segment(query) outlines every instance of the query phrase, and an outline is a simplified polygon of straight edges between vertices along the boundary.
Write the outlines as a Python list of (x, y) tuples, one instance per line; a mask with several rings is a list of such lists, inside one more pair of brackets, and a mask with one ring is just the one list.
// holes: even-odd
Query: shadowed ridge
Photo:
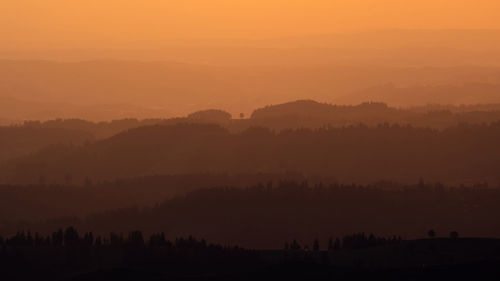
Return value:
[(149, 138), (153, 138), (172, 135), (181, 136), (189, 136), (203, 134), (229, 134), (228, 130), (216, 124), (194, 123), (177, 123), (179, 124), (167, 125), (163, 125), (159, 124), (134, 128), (128, 130), (117, 134), (108, 140), (118, 140), (128, 138), (135, 138), (139, 137), (143, 140), (148, 140)]
[(266, 106), (266, 107), (254, 110), (251, 116), (252, 119), (267, 118), (276, 117), (286, 115), (313, 114), (318, 113), (318, 111), (328, 111), (335, 107), (337, 107), (326, 103), (320, 103), (316, 101), (312, 100), (296, 100), (298, 101), (289, 102), (281, 104), (275, 105)]
[(279, 118), (290, 116), (306, 116), (313, 118), (328, 116), (332, 117), (339, 114), (368, 113), (372, 111), (387, 112), (395, 111), (398, 109), (387, 106), (387, 104), (378, 102), (365, 102), (355, 106), (330, 104), (326, 103), (322, 103), (312, 100), (297, 100), (297, 101), (276, 105), (267, 106), (263, 108), (257, 109), (253, 112), (251, 118), (254, 119)]

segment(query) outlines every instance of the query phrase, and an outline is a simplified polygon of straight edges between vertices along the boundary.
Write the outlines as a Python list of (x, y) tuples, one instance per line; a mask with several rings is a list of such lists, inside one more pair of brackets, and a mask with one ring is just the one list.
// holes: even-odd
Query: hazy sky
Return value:
[(0, 44), (11, 48), (62, 47), (107, 47), (135, 41), (161, 41), (176, 38), (260, 38), (289, 36), (373, 29), (480, 29), (500, 28), (500, 0), (285, 0), (0, 0)]

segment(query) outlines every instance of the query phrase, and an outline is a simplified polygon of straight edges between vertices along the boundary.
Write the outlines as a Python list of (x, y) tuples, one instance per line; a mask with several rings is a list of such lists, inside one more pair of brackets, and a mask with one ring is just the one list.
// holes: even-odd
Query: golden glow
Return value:
[(62, 47), (114, 46), (125, 43), (170, 40), (177, 38), (258, 38), (279, 37), (373, 29), (489, 29), (500, 28), (500, 1), (496, 0), (316, 0), (1, 0), (0, 5), (0, 43), (5, 46), (20, 47), (30, 47), (41, 46), (52, 47), (56, 44)]
[[(500, 0), (111, 0), (0, 0), (0, 95), (28, 101), (84, 104), (108, 104), (123, 103), (163, 109), (178, 115), (205, 108), (221, 108), (237, 114), (267, 105), (302, 99), (313, 99), (324, 102), (354, 103), (358, 92), (388, 84), (404, 87), (419, 85), (461, 85), (469, 83), (500, 84), (496, 69), (482, 70), (474, 67), (500, 67)], [(445, 88), (438, 94), (442, 103), (498, 103), (498, 94), (493, 90), (478, 94), (473, 86), (470, 91), (476, 94), (457, 98)], [(391, 103), (401, 90), (383, 88), (380, 92), (357, 95), (365, 100), (379, 100)], [(431, 94), (417, 102), (409, 98), (403, 105), (424, 104), (435, 101), (433, 89), (426, 88)], [(431, 69), (413, 69), (422, 67), (446, 67), (438, 71)], [(58, 63), (35, 62), (38, 60), (53, 61)], [(411, 95), (422, 97), (409, 90)], [(398, 68), (409, 68), (406, 72)]]

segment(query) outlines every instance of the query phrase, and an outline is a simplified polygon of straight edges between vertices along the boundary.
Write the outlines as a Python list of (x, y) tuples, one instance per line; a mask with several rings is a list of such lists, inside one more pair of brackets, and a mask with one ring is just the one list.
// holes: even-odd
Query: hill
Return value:
[(487, 181), (494, 184), (498, 182), (497, 168), (500, 163), (500, 153), (497, 147), (500, 137), (499, 122), (488, 125), (462, 125), (441, 131), (388, 124), (375, 127), (355, 126), (336, 128), (286, 130), (276, 133), (264, 128), (253, 127), (236, 134), (216, 125), (200, 124), (159, 125), (142, 127), (123, 132), (110, 138), (79, 146), (56, 145), (29, 156), (8, 162), (0, 170), (0, 178), (3, 183), (37, 183), (42, 176), (49, 183), (63, 183), (66, 174), (71, 174), (75, 182), (83, 183), (86, 177), (96, 181), (150, 175), (204, 173), (281, 173), (289, 171), (300, 172), (307, 176), (316, 175), (327, 175), (343, 181), (364, 183), (384, 179), (402, 182), (414, 182), (421, 177), (437, 181), (464, 183)]
[[(213, 109), (197, 111), (187, 116), (168, 119), (121, 119), (108, 122), (94, 122), (77, 119), (56, 119), (43, 122), (37, 121), (27, 121), (17, 125), (0, 127), (0, 135), (4, 137), (0, 143), (0, 162), (10, 160), (33, 153), (52, 145), (70, 144), (78, 145), (95, 140), (103, 141), (118, 134), (123, 133), (130, 136), (129, 130), (147, 126), (160, 125), (156, 130), (180, 124), (212, 124), (220, 126), (233, 135), (242, 135), (244, 131), (255, 132), (254, 127), (266, 128), (279, 134), (287, 130), (338, 128), (363, 125), (371, 128), (375, 128), (382, 124), (397, 124), (421, 129), (426, 128), (437, 129), (442, 131), (451, 129), (466, 123), (474, 126), (494, 123), (500, 121), (500, 108), (495, 104), (453, 106), (439, 104), (415, 107), (405, 109), (391, 107), (383, 103), (377, 103), (371, 102), (350, 106), (321, 103), (311, 100), (301, 100), (282, 104), (268, 106), (255, 110), (248, 120), (244, 118), (236, 119), (232, 118), (230, 113), (220, 110)], [(193, 134), (197, 134), (196, 126), (192, 126)], [(138, 139), (136, 145), (141, 146), (140, 142), (147, 141)], [(291, 165), (289, 169), (296, 170), (297, 166)], [(165, 169), (157, 172), (170, 172)], [(175, 133), (171, 138), (176, 138)]]
[(383, 102), (398, 107), (410, 107), (419, 106), (430, 104), (455, 105), (467, 105), (480, 103), (487, 104), (496, 104), (500, 103), (500, 85), (496, 84), (474, 83), (467, 83), (463, 85), (430, 85), (414, 86), (398, 87), (391, 84), (368, 88), (333, 100), (340, 104), (357, 104), (366, 101), (372, 101)]
[(95, 138), (93, 135), (83, 130), (79, 130), (75, 128), (43, 128), (35, 124), (31, 123), (24, 126), (18, 126), (0, 127), (0, 164), (8, 160), (34, 153), (47, 146), (59, 144), (64, 145), (80, 145), (87, 141), (91, 141)]
[(416, 114), (412, 112), (389, 107), (383, 103), (364, 103), (357, 105), (349, 106), (321, 103), (311, 100), (300, 100), (283, 104), (268, 106), (255, 110), (251, 116), (252, 123), (256, 125), (280, 130), (292, 128), (319, 128), (325, 126), (332, 126), (336, 127), (347, 126), (355, 124), (364, 124), (368, 126), (372, 126), (385, 123), (409, 123), (419, 118), (424, 119), (426, 116)]
[[(31, 280), (35, 275), (38, 279), (77, 280), (138, 280), (274, 280), (278, 279), (295, 280), (323, 280), (332, 278), (342, 280), (442, 280), (448, 278), (455, 280), (469, 280), (478, 278), (482, 280), (496, 280), (491, 277), (498, 275), (498, 257), (495, 252), (499, 245), (498, 239), (457, 239), (406, 240), (373, 236), (367, 237), (362, 233), (343, 237), (342, 247), (329, 248), (328, 252), (317, 248), (312, 251), (302, 249), (295, 241), (293, 249), (277, 250), (259, 250), (209, 243), (204, 239), (199, 240), (192, 236), (169, 239), (163, 232), (146, 237), (139, 231), (130, 232), (127, 237), (113, 233), (108, 236), (95, 236), (91, 231), (81, 234), (72, 226), (45, 236), (22, 232), (4, 239), (0, 237), (0, 260), (3, 266), (2, 276), (10, 280)], [(350, 246), (355, 244), (362, 246), (353, 250)]]
[[(149, 118), (163, 118), (170, 115), (166, 110), (162, 110), (125, 104), (118, 104), (114, 103), (108, 104), (74, 104), (70, 102), (51, 102), (27, 99), (27, 100), (8, 97), (0, 95), (0, 120), (4, 120), (0, 125), (19, 124), (25, 121), (34, 120), (41, 121), (45, 121), (57, 119), (83, 119), (96, 122), (128, 118), (131, 116), (142, 119)], [(11, 94), (16, 94), (9, 90), (5, 90), (2, 94), (10, 93)], [(18, 93), (18, 97), (23, 95)]]
[[(365, 102), (354, 105), (344, 105), (321, 103), (311, 100), (301, 100), (282, 104), (268, 106), (255, 110), (246, 126), (260, 126), (270, 128), (277, 131), (293, 128), (297, 129), (304, 128), (316, 129), (324, 127), (338, 127), (362, 124), (372, 127), (387, 123), (392, 124), (408, 125), (421, 128), (444, 129), (456, 126), (462, 123), (477, 124), (496, 122), (500, 119), (500, 107), (496, 104), (459, 105), (434, 104), (410, 107), (393, 107), (381, 102)], [(235, 123), (232, 127), (236, 127)]]
[[(327, 102), (334, 102), (338, 98), (379, 85), (393, 83), (398, 87), (407, 87), (417, 85), (462, 85), (466, 83), (481, 83), (500, 84), (497, 67), (477, 67), (469, 66), (437, 67), (381, 66), (377, 64), (331, 64), (284, 66), (280, 65), (236, 66), (220, 66), (209, 64), (196, 64), (142, 61), (111, 61), (107, 60), (76, 62), (22, 61), (0, 60), (0, 91), (4, 97), (14, 97), (22, 104), (23, 112), (0, 102), (0, 119), (12, 119), (13, 114), (3, 116), (2, 112), (15, 113), (16, 119), (31, 119), (76, 118), (100, 121), (126, 117), (145, 118), (157, 118), (163, 116), (183, 116), (203, 108), (221, 108), (236, 116), (242, 112), (248, 115), (253, 109), (272, 104), (307, 98)], [(268, 55), (272, 57), (295, 57), (282, 50), (277, 50)], [(445, 101), (452, 100), (453, 93), (442, 91), (437, 94)], [(419, 99), (417, 105), (429, 103), (436, 99), (432, 96), (430, 100)], [(479, 96), (472, 103), (485, 103), (490, 101)], [(356, 104), (357, 100), (346, 100), (350, 104)], [(241, 53), (235, 53), (234, 57), (241, 57)]]
[[(328, 239), (362, 232), (367, 228), (372, 233), (386, 237), (399, 235), (407, 239), (427, 237), (428, 229), (434, 229), (439, 237), (446, 236), (453, 231), (457, 231), (461, 237), (500, 237), (500, 228), (498, 224), (500, 190), (483, 186), (465, 187), (455, 187), (438, 184), (425, 184), (392, 186), (386, 182), (374, 185), (336, 184), (311, 184), (289, 181), (276, 183), (258, 184), (247, 188), (235, 187), (205, 188), (191, 192), (186, 195), (169, 199), (150, 207), (131, 207), (114, 210), (108, 210), (79, 217), (67, 217), (63, 212), (55, 219), (23, 221), (5, 221), (0, 226), (0, 233), (6, 235), (29, 229), (44, 234), (71, 225), (82, 231), (92, 231), (97, 235), (106, 235), (111, 232), (124, 233), (140, 229), (145, 235), (164, 232), (171, 238), (191, 235), (226, 245), (235, 245), (257, 249), (283, 249), (285, 242), (295, 240), (302, 245), (310, 245), (314, 238), (319, 238), (324, 249)], [(398, 258), (387, 263), (397, 263)], [(137, 190), (142, 190), (140, 185), (136, 185)], [(103, 189), (103, 197), (108, 193)], [(153, 191), (145, 188), (144, 192)]]
[[(65, 183), (60, 185), (52, 185), (45, 183), (39, 183), (35, 185), (24, 186), (12, 185), (0, 185), (0, 224), (5, 222), (40, 221), (51, 219), (56, 219), (62, 216), (77, 217), (82, 218), (95, 213), (112, 211), (117, 209), (135, 207), (139, 208), (150, 207), (172, 198), (184, 196), (192, 191), (220, 186), (229, 186), (240, 188), (265, 182), (298, 181), (305, 181), (305, 176), (298, 174), (268, 174), (261, 173), (257, 174), (239, 174), (235, 175), (223, 174), (198, 174), (153, 176), (124, 179), (99, 183), (89, 182), (85, 185), (78, 185), (70, 174), (65, 176)], [(332, 181), (323, 178), (324, 182)]]

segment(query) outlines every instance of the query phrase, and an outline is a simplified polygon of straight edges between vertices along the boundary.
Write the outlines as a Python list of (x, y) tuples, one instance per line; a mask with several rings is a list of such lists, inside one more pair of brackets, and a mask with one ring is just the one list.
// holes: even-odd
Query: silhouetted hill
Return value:
[(158, 124), (196, 123), (214, 123), (223, 125), (229, 127), (230, 120), (226, 116), (221, 110), (218, 116), (205, 116), (202, 112), (201, 116), (195, 115), (189, 118), (155, 119), (147, 119), (143, 120), (129, 119), (114, 120), (109, 122), (99, 122), (97, 123), (79, 119), (61, 119), (49, 120), (44, 122), (36, 121), (26, 121), (16, 125), (0, 126), (0, 162), (23, 156), (27, 154), (36, 152), (51, 145), (66, 144), (72, 144), (77, 145), (96, 140), (105, 139), (124, 131), (143, 126), (147, 126)]
[(188, 115), (187, 118), (188, 120), (192, 120), (197, 122), (208, 123), (218, 124), (222, 124), (227, 126), (230, 122), (232, 118), (231, 114), (222, 110), (212, 109), (208, 110), (204, 110), (195, 112)]
[(448, 182), (475, 182), (486, 181), (496, 184), (498, 180), (497, 168), (500, 163), (500, 152), (497, 148), (500, 138), (499, 122), (488, 125), (461, 125), (440, 131), (388, 124), (375, 127), (355, 126), (336, 128), (285, 130), (277, 133), (261, 128), (250, 128), (240, 133), (232, 133), (216, 125), (180, 124), (169, 126), (161, 125), (142, 127), (124, 132), (110, 138), (78, 147), (62, 146), (53, 146), (30, 156), (11, 161), (0, 169), (2, 183), (36, 183), (41, 176), (49, 183), (64, 182), (64, 175), (71, 174), (76, 182), (82, 183), (86, 177), (96, 181), (138, 176), (164, 174), (218, 173), (254, 173), (263, 172), (276, 173), (295, 171), (308, 175), (328, 175), (341, 181), (368, 182), (383, 179), (405, 182), (413, 182), (420, 177)]
[(170, 124), (169, 123), (175, 124), (178, 119), (175, 118), (171, 119), (147, 119), (141, 120), (129, 118), (130, 119), (121, 119), (108, 122), (94, 122), (78, 119), (62, 119), (50, 120), (43, 122), (24, 122), (23, 125), (35, 125), (44, 128), (54, 128), (75, 129), (88, 132), (88, 133), (93, 135), (97, 139), (105, 139), (124, 131), (143, 126), (149, 126), (162, 123)]
[(0, 125), (17, 124), (27, 120), (38, 120), (43, 121), (55, 119), (72, 119), (77, 118), (96, 122), (113, 120), (133, 117), (142, 119), (147, 118), (162, 118), (172, 115), (166, 110), (136, 106), (128, 104), (111, 103), (105, 104), (74, 104), (70, 101), (62, 102), (51, 102), (35, 99), (33, 101), (7, 97), (2, 95), (13, 93), (7, 88), (0, 96), (0, 119), (5, 119)]
[[(256, 185), (262, 182), (304, 181), (305, 177), (299, 174), (260, 174), (240, 174), (236, 175), (222, 174), (196, 174), (152, 176), (127, 179), (120, 179), (115, 181), (98, 183), (90, 182), (83, 186), (70, 174), (65, 175), (64, 184), (60, 185), (51, 185), (44, 183), (26, 186), (0, 185), (0, 222), (31, 221), (54, 219), (62, 215), (73, 217), (84, 217), (93, 213), (107, 211), (134, 206), (139, 208), (150, 207), (167, 199), (186, 195), (188, 193), (199, 189), (212, 188), (218, 186), (230, 186), (241, 188), (251, 185)], [(323, 178), (323, 182), (333, 181)]]
[(176, 123), (175, 119), (170, 120), (154, 119), (149, 120), (125, 119), (108, 122), (102, 122), (96, 123), (84, 120), (76, 119), (57, 119), (43, 122), (37, 121), (27, 121), (16, 125), (0, 126), (0, 162), (2, 162), (36, 152), (49, 146), (54, 145), (79, 145), (96, 140), (110, 137), (122, 131), (142, 126), (169, 122)]
[(429, 104), (421, 106), (415, 106), (407, 108), (408, 110), (420, 113), (449, 111), (451, 113), (485, 113), (497, 111), (500, 111), (500, 103), (496, 103), (492, 104), (475, 104), (451, 105), (433, 104)]
[(417, 115), (411, 112), (388, 107), (385, 103), (364, 103), (354, 106), (347, 106), (321, 103), (311, 100), (298, 100), (300, 101), (291, 102), (278, 105), (268, 106), (254, 111), (251, 117), (254, 124), (267, 127), (280, 129), (291, 128), (318, 128), (324, 126), (343, 126), (362, 123), (371, 126), (383, 123), (403, 123), (408, 122), (412, 119), (416, 119)]
[(78, 145), (82, 144), (86, 141), (90, 141), (94, 139), (93, 135), (83, 130), (79, 130), (78, 128), (57, 128), (41, 127), (36, 124), (25, 124), (25, 126), (0, 127), (0, 163), (1, 163), (14, 158), (24, 156), (37, 151), (49, 145), (61, 144), (68, 145)]
[(413, 106), (431, 104), (454, 105), (464, 105), (481, 103), (485, 104), (500, 103), (500, 85), (493, 84), (469, 83), (461, 85), (432, 85), (404, 87), (397, 87), (391, 84), (373, 87), (347, 95), (343, 97), (334, 99), (335, 102), (341, 104), (356, 104), (368, 101), (384, 102), (393, 106), (409, 107)]
[[(319, 238), (324, 249), (329, 237), (338, 237), (367, 230), (378, 235), (389, 237), (395, 234), (408, 238), (416, 238), (427, 237), (428, 229), (434, 229), (439, 237), (448, 236), (450, 232), (457, 231), (461, 237), (500, 237), (500, 228), (497, 223), (500, 213), (499, 206), (500, 193), (499, 189), (480, 186), (456, 188), (439, 184), (393, 185), (386, 183), (364, 186), (352, 184), (347, 185), (335, 184), (328, 185), (318, 184), (310, 187), (307, 183), (288, 182), (261, 184), (248, 188), (224, 188), (202, 189), (190, 193), (186, 196), (170, 199), (153, 207), (141, 208), (127, 208), (92, 214), (84, 218), (69, 218), (62, 215), (59, 219), (44, 221), (3, 223), (0, 232), (6, 235), (29, 229), (45, 234), (49, 233), (55, 229), (72, 225), (83, 231), (92, 231), (96, 234), (123, 233), (139, 229), (146, 234), (164, 232), (171, 237), (191, 235), (202, 237), (217, 243), (239, 245), (245, 247), (261, 249), (282, 249), (285, 241), (297, 240), (299, 244), (312, 247), (311, 243), (314, 238)], [(344, 240), (345, 247), (349, 247)]]
[(317, 247), (310, 251), (294, 241), (291, 248), (280, 250), (267, 250), (245, 249), (237, 246), (208, 243), (204, 238), (200, 240), (192, 236), (172, 238), (163, 232), (146, 236), (140, 231), (130, 231), (126, 237), (122, 234), (96, 235), (92, 232), (81, 233), (73, 227), (68, 227), (45, 236), (38, 233), (20, 232), (4, 239), (0, 235), (0, 262), (2, 266), (2, 278), (9, 280), (65, 280), (247, 280), (436, 280), (450, 279), (457, 280), (493, 280), (498, 274), (499, 259), (497, 253), (500, 241), (496, 239), (459, 238), (418, 240), (404, 240), (400, 238), (387, 238), (359, 233), (342, 237), (342, 243), (325, 251)]
[(395, 108), (379, 102), (366, 102), (355, 105), (342, 105), (322, 103), (311, 100), (299, 100), (282, 104), (272, 105), (256, 109), (249, 119), (232, 119), (232, 115), (223, 110), (215, 109), (198, 111), (190, 114), (185, 117), (146, 119), (127, 118), (103, 122), (96, 122), (80, 119), (65, 119), (61, 118), (43, 121), (25, 121), (15, 126), (36, 126), (44, 128), (52, 128), (69, 129), (85, 131), (99, 139), (107, 138), (126, 130), (139, 127), (158, 124), (169, 125), (181, 123), (210, 123), (220, 125), (233, 132), (238, 132), (253, 126), (259, 126), (279, 130), (295, 128), (320, 128), (326, 125), (338, 127), (361, 123), (370, 126), (376, 126), (383, 123), (390, 123), (409, 124), (413, 126), (440, 129), (456, 126), (461, 123), (488, 123), (500, 120), (500, 104), (451, 105), (441, 104), (433, 104), (404, 108)]
[[(254, 162), (254, 155), (244, 151), (250, 141), (263, 142), (262, 150), (269, 149), (285, 136), (284, 132), (291, 129), (331, 130), (338, 127), (338, 133), (342, 135), (349, 131), (340, 128), (362, 124), (371, 128), (376, 128), (381, 124), (399, 124), (403, 127), (410, 125), (416, 129), (407, 130), (415, 133), (415, 137), (427, 139), (429, 136), (418, 136), (420, 132), (427, 135), (425, 128), (437, 129), (451, 132), (462, 123), (475, 124), (470, 128), (500, 121), (500, 109), (495, 104), (459, 106), (432, 105), (401, 109), (390, 107), (383, 103), (364, 103), (353, 106), (345, 106), (320, 103), (310, 100), (301, 100), (282, 104), (269, 106), (255, 110), (250, 119), (232, 119), (230, 114), (221, 110), (211, 110), (199, 111), (182, 118), (160, 119), (124, 119), (98, 123), (76, 119), (59, 119), (42, 122), (36, 121), (28, 121), (18, 125), (0, 127), (0, 133), (3, 137), (0, 143), (0, 162), (34, 153), (53, 144), (56, 147), (33, 156), (18, 168), (28, 165), (23, 168), (28, 176), (17, 176), (25, 183), (33, 182), (34, 178), (46, 177), (44, 168), (37, 168), (45, 165), (46, 159), (54, 156), (49, 154), (60, 150), (60, 144), (82, 144), (86, 141), (104, 140), (122, 132), (125, 137), (111, 139), (102, 143), (110, 143), (109, 150), (106, 146), (95, 144), (92, 149), (106, 157), (111, 157), (111, 151), (116, 149), (114, 142), (127, 142), (128, 149), (137, 149), (153, 141), (144, 136), (133, 137), (151, 130), (159, 131), (155, 137), (161, 139), (168, 126), (186, 126), (192, 124), (190, 133), (181, 133), (197, 135), (203, 132), (196, 132), (197, 124), (218, 125), (228, 130), (195, 151), (190, 151), (189, 144), (181, 141), (168, 147), (168, 143), (183, 137), (175, 132), (170, 133), (165, 147), (158, 143), (150, 143), (151, 167), (143, 168), (140, 163), (119, 165), (137, 165), (130, 170), (117, 173), (101, 172), (100, 179), (113, 179), (128, 175), (129, 171), (134, 176), (155, 173), (185, 173), (211, 171), (223, 172), (236, 170), (242, 173), (269, 170), (281, 172), (285, 169), (304, 171), (298, 164), (293, 164), (280, 157), (286, 157), (284, 150), (275, 160), (270, 156), (261, 156), (260, 163)], [(83, 155), (75, 156), (80, 166), (68, 166), (60, 171), (49, 172), (49, 179), (59, 182), (62, 175), (90, 165), (88, 157)], [(168, 157), (154, 152), (154, 148), (174, 154), (180, 162), (167, 164), (168, 160), (154, 164), (156, 159)], [(134, 153), (128, 150), (123, 153), (116, 151), (112, 159), (106, 159), (112, 167), (114, 157), (126, 161), (132, 161), (129, 154)], [(248, 164), (231, 164), (231, 152), (248, 158)], [(195, 159), (198, 152), (217, 160), (219, 164), (208, 164), (208, 157), (195, 165)], [(78, 182), (87, 177), (96, 177), (96, 171), (78, 172)], [(6, 181), (18, 182), (6, 169), (1, 173)], [(315, 170), (314, 165), (306, 169), (310, 173), (328, 173), (322, 168)], [(270, 142), (258, 139), (270, 133), (266, 130), (274, 131)], [(153, 125), (160, 125), (149, 129), (128, 130)], [(324, 151), (340, 149), (337, 147), (329, 147), (325, 143)], [(67, 152), (75, 153), (82, 148), (71, 148)], [(10, 171), (16, 173), (17, 168), (11, 169), (20, 163), (10, 166)], [(289, 166), (277, 164), (281, 161), (288, 162)], [(335, 173), (336, 176), (343, 178), (343, 172)], [(326, 138), (315, 133), (313, 138)], [(311, 148), (304, 147), (298, 150), (306, 151)], [(361, 150), (366, 149), (360, 144), (356, 144)], [(229, 143), (224, 152), (223, 143)], [(363, 128), (367, 132), (373, 132), (367, 128)], [(403, 176), (398, 180), (407, 180)], [(473, 176), (472, 181), (479, 179)], [(307, 145), (313, 145), (311, 140)], [(212, 165), (213, 169), (207, 168)]]
[(300, 100), (292, 102), (264, 107), (254, 111), (249, 121), (250, 125), (266, 127), (276, 130), (295, 128), (319, 128), (327, 126), (339, 127), (362, 124), (369, 126), (376, 126), (383, 123), (407, 125), (418, 127), (441, 129), (456, 126), (462, 123), (473, 123), (478, 124), (495, 122), (500, 120), (500, 107), (493, 104), (479, 105), (448, 106), (439, 104), (408, 108), (401, 108), (391, 107), (384, 103), (378, 102), (365, 102), (358, 105), (341, 105), (321, 103), (311, 100)]
[[(293, 49), (263, 50), (266, 64), (255, 66), (217, 66), (198, 62), (194, 64), (146, 61), (95, 61), (75, 62), (19, 61), (0, 60), (0, 91), (2, 95), (13, 97), (22, 101), (36, 101), (37, 106), (29, 105), (22, 111), (0, 104), (0, 118), (11, 119), (1, 113), (5, 111), (17, 115), (16, 119), (30, 119), (79, 118), (99, 121), (126, 117), (147, 118), (156, 118), (166, 114), (170, 116), (182, 116), (203, 108), (222, 108), (235, 115), (242, 112), (248, 115), (255, 108), (304, 98), (330, 102), (357, 91), (393, 82), (398, 87), (407, 87), (417, 85), (462, 85), (466, 83), (484, 83), (499, 84), (498, 67), (479, 67), (465, 66), (416, 68), (411, 64), (404, 63), (401, 67), (382, 65), (394, 52), (382, 51), (384, 57), (375, 63), (347, 64), (343, 63), (325, 64), (323, 56), (340, 57), (338, 51), (318, 52), (304, 50), (313, 54), (319, 54), (321, 63), (310, 65), (311, 60), (306, 57), (299, 60)], [(239, 49), (230, 54), (225, 50), (218, 50), (222, 57), (243, 58)], [(286, 67), (279, 61), (291, 59), (295, 65)], [(445, 100), (453, 93), (444, 91), (437, 94)], [(425, 104), (436, 99), (432, 97), (431, 101), (420, 99), (417, 104)], [(474, 103), (485, 103), (480, 94)], [(355, 100), (347, 100), (347, 104), (357, 104)], [(273, 60), (278, 62), (272, 66), (267, 63)], [(186, 48), (179, 48), (178, 52), (184, 52)], [(58, 106), (43, 106), (50, 103)], [(114, 105), (97, 107), (93, 105)], [(413, 55), (405, 54), (413, 60)], [(180, 54), (176, 57), (186, 57)]]

